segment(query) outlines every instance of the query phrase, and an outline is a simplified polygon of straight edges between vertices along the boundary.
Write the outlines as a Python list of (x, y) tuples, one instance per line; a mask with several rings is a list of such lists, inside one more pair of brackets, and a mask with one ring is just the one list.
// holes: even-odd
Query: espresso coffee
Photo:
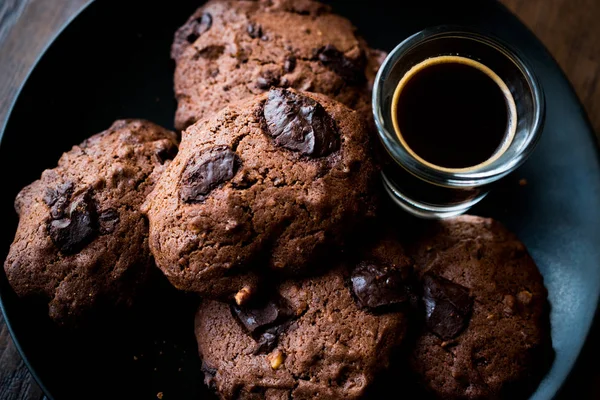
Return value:
[(400, 140), (409, 153), (420, 161), (440, 169), (467, 169), (481, 166), (498, 158), (510, 144), (516, 128), (516, 109), (514, 100), (507, 86), (498, 75), (481, 63), (464, 57), (454, 56), (440, 56), (428, 59), (418, 64), (406, 73), (397, 86), (392, 104), (392, 116), (395, 130)]

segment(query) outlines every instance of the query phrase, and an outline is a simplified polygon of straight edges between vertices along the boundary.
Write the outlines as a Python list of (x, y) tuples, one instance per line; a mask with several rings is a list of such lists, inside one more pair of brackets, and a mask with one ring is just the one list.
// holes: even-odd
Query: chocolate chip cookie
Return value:
[(399, 289), (410, 272), (410, 261), (394, 247), (391, 255), (385, 255), (386, 263), (376, 256), (362, 261), (354, 270), (339, 267), (319, 277), (286, 282), (269, 292), (268, 298), (245, 307), (232, 306), (214, 301), (206, 301), (200, 306), (196, 318), (196, 335), (205, 375), (205, 383), (223, 399), (356, 399), (361, 397), (380, 371), (388, 366), (391, 355), (403, 341), (406, 325), (405, 315), (401, 308), (389, 307), (403, 303), (393, 286)]
[(251, 292), (258, 276), (273, 273), (265, 271), (265, 267), (284, 273), (305, 272), (312, 260), (326, 252), (333, 253), (366, 217), (374, 213), (373, 186), (378, 182), (368, 146), (368, 132), (358, 113), (321, 95), (304, 93), (279, 88), (227, 108), (209, 120), (195, 124), (185, 132), (179, 153), (167, 169), (144, 208), (150, 220), (150, 244), (158, 265), (176, 288), (200, 293), (205, 296), (218, 297), (233, 294), (243, 289)]
[(231, 102), (268, 91), (272, 87), (286, 87), (325, 94), (370, 117), (370, 91), (376, 71), (383, 59), (384, 53), (370, 50), (356, 34), (355, 29), (348, 20), (332, 13), (328, 6), (312, 0), (262, 0), (256, 1), (212, 0), (197, 10), (177, 32), (172, 47), (172, 57), (176, 60), (175, 89), (178, 105), (175, 124), (178, 129), (183, 129), (197, 121), (210, 116)]
[(61, 156), (56, 168), (43, 171), (41, 178), (23, 189), (16, 198), (15, 207), (20, 219), (17, 232), (4, 266), (10, 284), (19, 296), (35, 296), (48, 300), (50, 316), (59, 323), (76, 322), (89, 311), (102, 306), (110, 307), (130, 304), (139, 288), (146, 280), (153, 265), (148, 245), (148, 225), (139, 208), (168, 161), (175, 156), (177, 149), (176, 134), (149, 122), (140, 120), (123, 120), (115, 122), (108, 130), (91, 137)]
[(418, 338), (410, 360), (412, 369), (417, 373), (423, 385), (440, 399), (478, 399), (525, 398), (530, 394), (546, 371), (552, 356), (547, 297), (542, 277), (523, 244), (500, 224), (490, 219), (471, 216), (463, 216), (431, 225), (425, 237), (419, 242), (414, 255), (416, 269), (423, 285), (424, 329)]

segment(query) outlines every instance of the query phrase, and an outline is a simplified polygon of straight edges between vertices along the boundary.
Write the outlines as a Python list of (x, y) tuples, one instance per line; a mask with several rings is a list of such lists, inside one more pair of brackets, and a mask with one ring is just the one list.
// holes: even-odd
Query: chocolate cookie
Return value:
[(286, 87), (325, 94), (371, 117), (370, 92), (376, 71), (383, 59), (383, 52), (369, 50), (363, 40), (356, 36), (355, 29), (348, 20), (332, 13), (329, 7), (318, 2), (309, 0), (262, 0), (256, 1), (212, 0), (197, 10), (177, 32), (172, 48), (172, 57), (176, 60), (175, 89), (178, 105), (175, 124), (178, 129), (182, 129), (217, 112), (229, 103), (268, 91), (272, 87)]
[(17, 232), (4, 266), (10, 284), (19, 296), (38, 296), (48, 300), (50, 316), (59, 323), (73, 322), (97, 306), (129, 305), (139, 288), (145, 281), (153, 264), (148, 245), (148, 225), (139, 208), (169, 159), (173, 158), (177, 150), (175, 134), (149, 122), (138, 120), (122, 120), (114, 123), (108, 130), (93, 136), (63, 155), (54, 169), (44, 170), (41, 178), (23, 189), (16, 198), (15, 207), (20, 218)]
[(302, 93), (286, 89), (273, 89), (267, 93), (228, 107), (210, 120), (193, 125), (185, 132), (180, 151), (163, 176), (145, 207), (150, 223), (150, 244), (158, 265), (177, 288), (215, 297), (236, 293), (242, 289), (251, 290), (263, 265), (284, 273), (305, 271), (309, 263), (325, 251), (333, 252), (362, 221), (366, 216), (373, 213), (372, 187), (377, 181), (368, 146), (368, 133), (358, 113), (321, 95)]
[[(398, 277), (406, 275), (407, 257), (387, 257), (392, 263), (382, 264), (371, 258), (359, 264), (359, 270), (349, 271), (344, 267), (340, 267), (320, 277), (286, 282), (270, 292), (269, 298), (244, 308), (207, 300), (200, 306), (196, 318), (196, 336), (205, 374), (205, 383), (223, 399), (359, 399), (379, 372), (385, 369), (394, 350), (398, 348), (404, 338), (406, 323), (404, 312), (397, 308), (382, 307), (383, 303), (399, 305), (397, 295), (388, 298), (385, 279), (369, 279), (374, 274), (386, 274)], [(363, 277), (367, 277), (368, 292), (376, 294), (377, 302), (372, 308), (358, 300), (365, 291), (364, 284), (357, 294), (353, 289)]]
[(417, 373), (423, 385), (440, 399), (476, 399), (527, 398), (546, 371), (552, 356), (547, 297), (542, 277), (523, 244), (500, 224), (490, 219), (471, 216), (463, 216), (433, 224), (425, 237), (419, 242), (414, 255), (416, 269), (423, 285), (424, 329), (418, 338), (410, 360), (412, 369)]

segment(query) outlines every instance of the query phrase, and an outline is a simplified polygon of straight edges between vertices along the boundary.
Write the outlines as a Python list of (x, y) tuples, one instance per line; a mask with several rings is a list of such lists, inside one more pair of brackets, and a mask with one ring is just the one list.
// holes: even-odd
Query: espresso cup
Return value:
[(373, 94), (373, 110), (379, 136), (383, 146), (382, 177), (385, 189), (397, 205), (416, 216), (426, 218), (443, 218), (462, 214), (485, 197), (492, 184), (521, 166), (532, 153), (540, 137), (544, 123), (545, 107), (543, 91), (531, 68), (517, 52), (499, 40), (480, 33), (459, 28), (442, 26), (425, 30), (410, 37), (398, 45), (385, 60), (375, 80)]

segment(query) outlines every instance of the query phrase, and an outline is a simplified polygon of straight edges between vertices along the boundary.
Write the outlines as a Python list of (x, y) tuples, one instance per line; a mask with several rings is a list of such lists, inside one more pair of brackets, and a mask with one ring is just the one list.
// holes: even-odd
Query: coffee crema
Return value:
[(511, 144), (516, 130), (517, 115), (515, 101), (505, 82), (488, 67), (474, 60), (458, 56), (439, 56), (424, 60), (410, 69), (400, 81), (395, 91), (392, 106), (392, 117), (395, 131), (401, 143), (412, 156), (421, 162), (433, 168), (446, 171), (468, 171), (488, 165), (502, 155)]

